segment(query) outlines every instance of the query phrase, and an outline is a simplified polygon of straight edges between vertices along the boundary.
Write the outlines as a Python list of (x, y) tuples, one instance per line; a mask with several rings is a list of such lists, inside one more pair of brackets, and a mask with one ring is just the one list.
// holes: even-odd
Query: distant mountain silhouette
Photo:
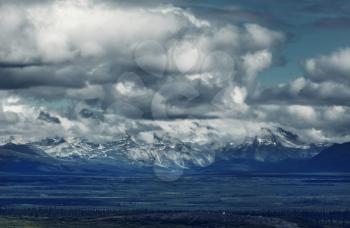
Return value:
[[(0, 172), (7, 172), (25, 174), (47, 173), (70, 174), (91, 174), (98, 175), (117, 174), (148, 173), (152, 172), (152, 167), (148, 166), (142, 167), (126, 161), (120, 162), (114, 162), (109, 159), (104, 160), (84, 159), (68, 160), (56, 158), (49, 155), (42, 150), (30, 145), (20, 145), (9, 143), (0, 147)], [(255, 159), (224, 157), (217, 157), (216, 161), (209, 166), (200, 167), (193, 166), (183, 171), (186, 173), (194, 173), (227, 174), (241, 172), (350, 172), (350, 142), (342, 144), (335, 144), (324, 149), (317, 155), (311, 158), (299, 159), (287, 159), (275, 162), (267, 161), (259, 161)]]
[(308, 169), (316, 171), (320, 170), (323, 171), (330, 171), (349, 172), (350, 170), (350, 142), (346, 143), (340, 144), (335, 144), (325, 149), (308, 161), (307, 166), (308, 164)]
[[(318, 154), (311, 158), (305, 159), (287, 159), (276, 162), (260, 162), (253, 159), (232, 159), (228, 160), (220, 159), (210, 166), (200, 170), (203, 173), (221, 173), (226, 174), (238, 172), (350, 172), (350, 142), (342, 144), (335, 144), (330, 146), (323, 150)], [(258, 148), (254, 150), (260, 150)]]
[(38, 149), (31, 146), (25, 145), (18, 145), (10, 143), (0, 147), (0, 172), (11, 172), (27, 174), (41, 172), (47, 172), (58, 171), (62, 170), (60, 167), (60, 163), (55, 159), (51, 157), (44, 152)]
[[(0, 146), (0, 172), (7, 172), (27, 175), (36, 174), (62, 174), (66, 175), (83, 174), (103, 175), (108, 174), (123, 174), (138, 173), (141, 171), (136, 167), (130, 165), (127, 167), (120, 167), (110, 162), (97, 161), (91, 160), (88, 161), (84, 160), (65, 160), (56, 158), (49, 155), (43, 151), (31, 145), (9, 143), (4, 145)], [(141, 170), (146, 172), (148, 170)]]

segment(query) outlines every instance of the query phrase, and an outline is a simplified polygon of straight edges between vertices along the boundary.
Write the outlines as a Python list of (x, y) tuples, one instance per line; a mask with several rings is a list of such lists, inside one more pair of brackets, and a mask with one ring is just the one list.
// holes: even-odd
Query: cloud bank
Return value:
[(105, 1), (82, 1), (49, 1), (44, 3), (35, 1), (19, 4), (10, 1), (0, 4), (0, 13), (4, 19), (0, 21), (0, 104), (1, 136), (17, 135), (26, 138), (41, 138), (50, 136), (83, 137), (95, 141), (106, 141), (115, 139), (118, 135), (129, 134), (147, 141), (155, 133), (200, 143), (209, 143), (215, 141), (241, 141), (258, 133), (262, 127), (281, 126), (299, 133), (309, 142), (330, 141), (343, 141), (348, 139), (350, 120), (349, 103), (350, 69), (346, 63), (350, 57), (350, 49), (342, 49), (330, 54), (306, 60), (304, 66), (305, 76), (287, 84), (264, 89), (258, 82), (259, 73), (274, 65), (287, 40), (287, 34), (252, 22), (233, 24), (223, 20), (212, 20), (193, 10), (160, 3), (148, 6)]

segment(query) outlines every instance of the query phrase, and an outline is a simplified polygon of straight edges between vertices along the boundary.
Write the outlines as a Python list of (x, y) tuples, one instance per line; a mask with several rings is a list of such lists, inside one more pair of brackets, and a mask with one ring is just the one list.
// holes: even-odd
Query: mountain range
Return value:
[(131, 174), (152, 172), (155, 166), (167, 169), (180, 169), (190, 173), (226, 173), (248, 171), (301, 172), (315, 172), (332, 171), (345, 172), (350, 171), (349, 165), (350, 159), (350, 143), (338, 144), (308, 144), (302, 141), (299, 136), (281, 128), (273, 129), (262, 129), (260, 135), (247, 139), (244, 143), (238, 144), (232, 142), (222, 145), (188, 143), (166, 136), (161, 137), (154, 134), (152, 143), (146, 143), (128, 135), (121, 137), (117, 140), (101, 144), (89, 142), (85, 139), (73, 138), (48, 138), (33, 142), (26, 142), (12, 137), (7, 140), (2, 140), (0, 147), (0, 172), (59, 173), (71, 174), (80, 173), (114, 173)]

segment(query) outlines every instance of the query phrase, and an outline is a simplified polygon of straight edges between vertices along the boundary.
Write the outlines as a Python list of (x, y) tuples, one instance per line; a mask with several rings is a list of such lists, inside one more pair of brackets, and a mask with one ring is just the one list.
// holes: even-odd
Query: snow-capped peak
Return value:
[(262, 128), (261, 133), (260, 135), (255, 137), (254, 139), (254, 143), (261, 145), (265, 145), (282, 146), (287, 148), (304, 149), (309, 149), (310, 145), (305, 143), (301, 141), (297, 135), (291, 132), (285, 130), (281, 128), (271, 129), (266, 128)]
[[(260, 134), (241, 143), (238, 143), (234, 141), (225, 143), (215, 143), (211, 142), (199, 144), (190, 140), (186, 142), (167, 134), (163, 135), (153, 134), (153, 140), (146, 140), (126, 134), (112, 141), (101, 143), (94, 143), (82, 138), (64, 138), (60, 137), (48, 138), (29, 143), (52, 156), (63, 159), (100, 159), (112, 161), (125, 161), (147, 165), (156, 165), (161, 167), (172, 166), (176, 166), (184, 168), (191, 166), (207, 166), (214, 162), (216, 156), (222, 157), (252, 159), (262, 161), (277, 161), (290, 158), (307, 158), (319, 153), (317, 149), (299, 140), (298, 136), (281, 128), (270, 129), (262, 128)], [(1, 141), (4, 144), (10, 142), (22, 144), (28, 143), (18, 138), (13, 138)]]
[(19, 144), (26, 144), (31, 141), (30, 140), (22, 138), (23, 137), (13, 136), (1, 136), (0, 139), (0, 146), (3, 145), (10, 144), (8, 143)]

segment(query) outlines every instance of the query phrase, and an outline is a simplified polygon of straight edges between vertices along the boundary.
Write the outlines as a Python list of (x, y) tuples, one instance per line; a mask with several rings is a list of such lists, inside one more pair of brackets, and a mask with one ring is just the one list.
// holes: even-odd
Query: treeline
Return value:
[(172, 210), (124, 210), (113, 208), (74, 208), (64, 207), (66, 208), (58, 207), (27, 207), (20, 208), (4, 207), (0, 208), (0, 217), (12, 217), (21, 218), (25, 217), (36, 218), (53, 218), (57, 219), (66, 218), (72, 218), (76, 219), (85, 218), (97, 218), (110, 217), (124, 215), (134, 215), (151, 213), (166, 214), (170, 215), (172, 214), (188, 212), (189, 215), (194, 214), (197, 212), (204, 212), (209, 216), (215, 217), (219, 215), (231, 216), (238, 215), (263, 216), (263, 217), (280, 218), (285, 220), (303, 224), (335, 225), (346, 226), (350, 226), (350, 210), (344, 211), (315, 211), (293, 210), (282, 210), (248, 211), (221, 211), (217, 210), (213, 211), (194, 211)]
[(299, 222), (312, 224), (327, 225), (350, 225), (350, 210), (342, 211), (320, 211), (298, 210), (266, 210), (264, 211), (238, 212), (238, 213), (244, 215), (248, 215), (268, 217), (274, 217), (281, 218), (287, 220)]
[(112, 208), (85, 208), (53, 207), (22, 207), (18, 208), (12, 207), (0, 207), (0, 216), (19, 217), (49, 218), (67, 218), (65, 217), (74, 218), (91, 218), (108, 217), (122, 215), (134, 215), (148, 213), (175, 213), (180, 211), (146, 210), (123, 210)]
[(117, 211), (115, 209), (107, 208), (91, 208), (87, 209), (79, 208), (66, 208), (44, 207), (32, 207), (30, 208), (0, 208), (0, 216), (19, 217), (24, 217), (45, 218), (43, 217), (52, 218), (63, 218), (68, 217), (72, 218), (99, 217), (107, 217), (112, 216), (117, 214)]

